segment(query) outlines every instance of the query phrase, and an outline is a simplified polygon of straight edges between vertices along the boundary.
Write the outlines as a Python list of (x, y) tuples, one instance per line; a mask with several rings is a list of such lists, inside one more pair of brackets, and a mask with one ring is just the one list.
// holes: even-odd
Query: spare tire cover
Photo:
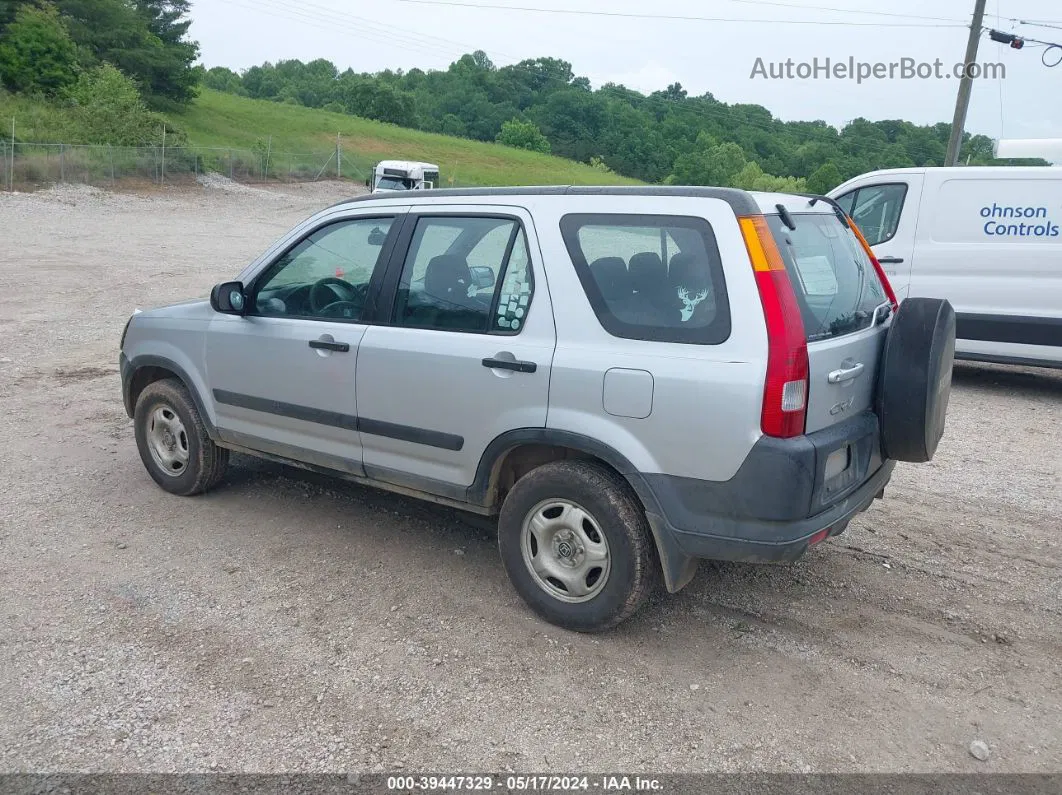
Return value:
[(920, 463), (932, 458), (943, 435), (951, 387), (955, 347), (956, 321), (954, 309), (947, 300), (912, 296), (902, 302), (886, 338), (879, 378), (877, 410), (881, 425), (883, 454), (891, 460)]

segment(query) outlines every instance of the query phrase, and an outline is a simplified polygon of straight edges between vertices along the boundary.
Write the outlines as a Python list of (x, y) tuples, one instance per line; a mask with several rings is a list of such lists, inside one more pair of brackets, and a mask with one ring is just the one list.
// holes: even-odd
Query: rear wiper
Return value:
[(842, 207), (833, 199), (829, 197), (815, 194), (802, 193), (797, 195), (805, 196), (810, 199), (809, 206), (813, 206), (819, 201), (823, 201), (830, 204), (838, 218), (847, 230), (850, 228), (846, 213)]
[(885, 301), (873, 310), (873, 316), (874, 319), (872, 325), (877, 325), (886, 321), (892, 315), (892, 305), (890, 301)]
[(872, 316), (872, 313), (862, 310), (856, 311), (842, 316), (832, 321), (829, 327), (830, 334), (833, 336), (838, 336), (847, 332), (858, 329), (864, 322)]

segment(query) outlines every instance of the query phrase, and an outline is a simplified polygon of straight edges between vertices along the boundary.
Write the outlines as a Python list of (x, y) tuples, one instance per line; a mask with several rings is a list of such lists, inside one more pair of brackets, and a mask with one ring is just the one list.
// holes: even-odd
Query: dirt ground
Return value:
[[(218, 491), (191, 500), (166, 495), (144, 473), (121, 401), (117, 359), (121, 328), (133, 309), (207, 295), (213, 283), (232, 276), (293, 223), (352, 191), (349, 185), (322, 184), (269, 189), (234, 188), (223, 183), (133, 196), (73, 187), (0, 199), (0, 770), (132, 771), (698, 772), (703, 771), (1062, 771), (1062, 372), (958, 364), (946, 437), (929, 466), (899, 465), (887, 495), (840, 536), (790, 566), (703, 565), (693, 584), (677, 596), (662, 595), (634, 619), (609, 635), (583, 636), (551, 627), (532, 617), (506, 581), (490, 526), (449, 510), (238, 456)], [(991, 748), (988, 762), (976, 761), (967, 749), (977, 739)]]

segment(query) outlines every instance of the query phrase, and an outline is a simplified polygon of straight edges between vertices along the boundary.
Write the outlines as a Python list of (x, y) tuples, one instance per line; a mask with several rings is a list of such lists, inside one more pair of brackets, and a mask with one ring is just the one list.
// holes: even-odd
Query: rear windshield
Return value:
[(766, 217), (783, 258), (801, 309), (808, 340), (813, 341), (855, 332), (872, 326), (875, 310), (888, 300), (882, 283), (872, 262), (851, 230), (845, 227), (836, 215), (823, 213), (790, 215), (796, 229), (789, 229), (777, 214)]

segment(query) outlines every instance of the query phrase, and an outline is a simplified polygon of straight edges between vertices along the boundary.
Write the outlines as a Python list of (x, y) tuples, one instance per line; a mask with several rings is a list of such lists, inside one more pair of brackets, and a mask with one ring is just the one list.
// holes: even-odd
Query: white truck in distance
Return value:
[(884, 269), (899, 300), (917, 296), (949, 300), (957, 314), (956, 359), (1062, 368), (1062, 167), (934, 167), (882, 170), (852, 178), (829, 193), (856, 222)]
[(376, 164), (368, 185), (372, 193), (382, 193), (412, 190), (427, 190), (437, 187), (439, 180), (439, 166), (434, 164), (414, 161), (384, 160)]

